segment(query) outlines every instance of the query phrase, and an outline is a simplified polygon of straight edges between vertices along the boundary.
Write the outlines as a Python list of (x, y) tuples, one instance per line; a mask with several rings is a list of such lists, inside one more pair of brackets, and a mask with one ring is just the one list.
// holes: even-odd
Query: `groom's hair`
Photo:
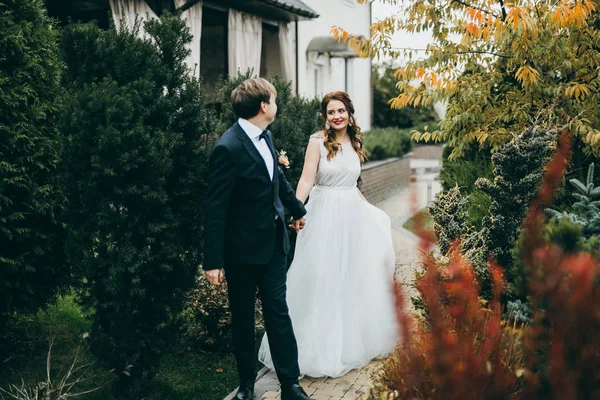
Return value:
[(271, 94), (277, 96), (277, 92), (274, 86), (264, 78), (253, 78), (243, 82), (234, 89), (231, 96), (231, 102), (235, 113), (239, 118), (248, 119), (257, 115), (260, 110), (260, 106), (262, 102), (270, 103)]

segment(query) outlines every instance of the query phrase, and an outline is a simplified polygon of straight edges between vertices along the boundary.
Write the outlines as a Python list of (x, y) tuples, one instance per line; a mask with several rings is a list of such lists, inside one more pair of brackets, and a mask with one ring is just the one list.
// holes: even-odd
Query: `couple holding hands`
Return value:
[[(321, 104), (322, 130), (312, 135), (307, 146), (302, 175), (295, 192), (278, 165), (272, 134), (266, 128), (274, 121), (277, 111), (275, 88), (264, 78), (244, 80), (232, 93), (232, 106), (239, 120), (221, 136), (210, 156), (210, 178), (205, 210), (205, 254), (203, 268), (210, 283), (217, 285), (226, 277), (232, 317), (234, 350), (240, 382), (236, 400), (253, 400), (256, 375), (254, 313), (257, 289), (261, 297), (266, 332), (259, 349), (259, 360), (278, 374), (282, 400), (305, 400), (310, 399), (298, 383), (301, 375), (337, 377), (391, 352), (399, 339), (393, 290), (395, 261), (389, 217), (382, 211), (368, 203), (356, 186), (365, 157), (360, 129), (354, 118), (354, 106), (348, 94), (340, 91), (327, 94)], [(287, 254), (290, 250), (284, 208), (294, 217), (290, 226), (298, 233), (293, 262), (287, 271)]]

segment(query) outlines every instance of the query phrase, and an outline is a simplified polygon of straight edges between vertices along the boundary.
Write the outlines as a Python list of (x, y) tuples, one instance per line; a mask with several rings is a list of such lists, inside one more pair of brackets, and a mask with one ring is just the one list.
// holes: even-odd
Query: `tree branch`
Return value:
[(498, 15), (497, 15), (491, 11), (483, 8), (474, 6), (467, 3), (463, 1), (459, 0), (452, 0), (453, 3), (457, 3), (462, 5), (466, 7), (472, 8), (483, 12), (487, 14), (491, 15), (497, 18), (502, 18)]
[(502, 58), (506, 58), (508, 59), (513, 58), (513, 56), (501, 54), (496, 53), (487, 51), (480, 51), (474, 50), (472, 51), (462, 51), (454, 53), (456, 54), (487, 54), (495, 56)]
[[(513, 56), (486, 51), (480, 50), (473, 50), (471, 51), (458, 51), (453, 53), (456, 54), (487, 54), (499, 57), (508, 59), (513, 58)], [(418, 48), (409, 48), (393, 47), (387, 48), (391, 50), (408, 51), (420, 51), (427, 52), (431, 51), (430, 49)]]
[(504, 4), (504, 0), (499, 0), (500, 5), (502, 12), (502, 21), (505, 21), (507, 16), (506, 10)]

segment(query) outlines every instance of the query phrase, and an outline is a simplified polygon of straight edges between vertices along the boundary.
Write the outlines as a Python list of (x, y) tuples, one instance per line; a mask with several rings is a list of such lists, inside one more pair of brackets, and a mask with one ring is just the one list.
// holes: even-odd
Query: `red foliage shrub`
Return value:
[(442, 267), (436, 259), (428, 253), (433, 241), (432, 233), (420, 228), (421, 247), (425, 273), (418, 283), (428, 314), (426, 323), (413, 324), (409, 316), (402, 312), (403, 294), (397, 289), (399, 321), (405, 341), (386, 362), (380, 379), (376, 384), (376, 391), (387, 398), (416, 399), (600, 399), (600, 263), (588, 253), (565, 254), (555, 245), (544, 242), (541, 232), (544, 224), (543, 211), (548, 206), (564, 172), (571, 143), (564, 137), (560, 148), (549, 165), (538, 197), (531, 206), (523, 227), (525, 234), (525, 263), (531, 268), (530, 297), (534, 313), (531, 325), (519, 328), (502, 319), (502, 308), (500, 300), (504, 285), (502, 269), (491, 261), (494, 297), (488, 305), (479, 299), (480, 289), (473, 269), (462, 255), (459, 244), (454, 245), (448, 265)]

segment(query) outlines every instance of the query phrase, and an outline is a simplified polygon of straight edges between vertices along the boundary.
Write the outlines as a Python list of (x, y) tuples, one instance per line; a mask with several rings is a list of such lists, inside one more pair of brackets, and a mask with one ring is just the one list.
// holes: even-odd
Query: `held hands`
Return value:
[(209, 283), (215, 286), (219, 286), (222, 283), (223, 279), (223, 270), (221, 269), (216, 269), (214, 270), (209, 270), (205, 271), (205, 276)]
[(297, 220), (292, 219), (290, 224), (289, 225), (290, 228), (295, 230), (296, 234), (297, 233), (304, 228), (305, 224), (305, 219), (303, 216), (301, 219)]

